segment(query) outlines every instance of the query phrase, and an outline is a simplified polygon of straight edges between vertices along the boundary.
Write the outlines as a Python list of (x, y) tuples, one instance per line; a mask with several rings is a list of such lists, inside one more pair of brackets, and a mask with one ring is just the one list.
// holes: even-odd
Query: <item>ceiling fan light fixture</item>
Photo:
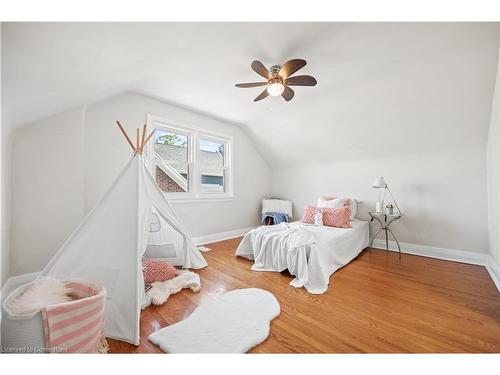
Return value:
[(307, 64), (305, 60), (301, 59), (292, 59), (281, 65), (274, 65), (268, 70), (259, 60), (254, 60), (251, 64), (252, 70), (262, 77), (267, 79), (263, 82), (238, 83), (234, 86), (241, 88), (251, 88), (265, 86), (267, 87), (252, 101), (257, 102), (271, 96), (281, 96), (288, 103), (294, 96), (294, 90), (289, 86), (314, 86), (318, 83), (315, 78), (309, 75), (303, 75), (291, 76)]
[(279, 96), (283, 93), (284, 89), (284, 85), (280, 82), (279, 81), (277, 82), (273, 82), (268, 85), (267, 90), (270, 96)]

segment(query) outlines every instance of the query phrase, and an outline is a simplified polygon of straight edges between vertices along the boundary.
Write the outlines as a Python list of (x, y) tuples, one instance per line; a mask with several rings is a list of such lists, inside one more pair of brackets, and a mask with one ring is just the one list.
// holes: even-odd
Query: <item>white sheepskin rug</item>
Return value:
[(149, 340), (160, 347), (164, 352), (171, 353), (245, 353), (255, 346), (261, 343), (268, 337), (270, 330), (270, 322), (280, 314), (280, 306), (276, 298), (269, 292), (261, 289), (249, 288), (247, 289), (239, 289), (228, 292), (214, 300), (198, 307), (187, 319), (159, 330), (149, 336)]
[(46, 306), (57, 304), (71, 300), (70, 295), (70, 290), (66, 285), (66, 283), (51, 277), (41, 277), (17, 290), (19, 293), (15, 295), (11, 295), (6, 302), (7, 308), (13, 313), (19, 315), (29, 314), (38, 311)]
[(161, 282), (153, 282), (151, 287), (146, 293), (145, 301), (143, 303), (143, 309), (151, 305), (162, 305), (168, 300), (169, 296), (178, 292), (185, 288), (189, 288), (193, 291), (196, 292), (200, 291), (201, 283), (199, 275), (190, 271), (183, 271), (180, 275), (172, 279)]

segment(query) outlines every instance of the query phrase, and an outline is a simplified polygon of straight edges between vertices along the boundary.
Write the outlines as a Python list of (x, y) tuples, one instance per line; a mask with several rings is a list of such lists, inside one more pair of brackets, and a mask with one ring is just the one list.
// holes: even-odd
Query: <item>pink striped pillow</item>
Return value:
[(307, 205), (305, 205), (304, 208), (304, 213), (301, 222), (310, 224), (314, 224), (315, 222), (314, 217), (316, 213), (318, 208), (313, 206)]
[(327, 226), (342, 228), (351, 228), (350, 221), (350, 206), (349, 205), (339, 208), (322, 208), (323, 214), (323, 224)]

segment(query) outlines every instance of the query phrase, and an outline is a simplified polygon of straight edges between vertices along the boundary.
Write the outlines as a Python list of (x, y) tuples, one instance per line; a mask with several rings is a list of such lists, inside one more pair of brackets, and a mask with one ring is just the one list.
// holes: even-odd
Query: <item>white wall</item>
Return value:
[(78, 108), (22, 128), (16, 134), (13, 145), (12, 192), (12, 219), (11, 270), (13, 275), (36, 271), (43, 267), (83, 217), (84, 210), (83, 145), (83, 108)]
[(2, 170), (1, 175), (1, 243), (1, 268), (0, 272), (1, 276), (1, 285), (10, 276), (10, 232), (11, 228), (10, 221), (11, 203), (10, 205), (11, 183), (11, 162), (12, 140), (12, 135), (10, 131), (6, 131), (3, 127), (5, 123), (2, 123), (1, 148), (1, 166)]
[(484, 150), (473, 149), (448, 150), (444, 144), (442, 152), (367, 158), (344, 161), (325, 161), (324, 163), (283, 168), (277, 169), (273, 175), (273, 184), (274, 192), (285, 198), (293, 200), (298, 217), (302, 215), (304, 204), (315, 204), (317, 197), (325, 194), (351, 196), (362, 201), (359, 217), (365, 220), (369, 218), (367, 211), (374, 208), (379, 193), (370, 186), (378, 175), (384, 176), (405, 216), (402, 220), (393, 224), (393, 229), (401, 242), (477, 252), (486, 252), (488, 247), (487, 234), (486, 173)]
[[(11, 162), (12, 152), (13, 128), (10, 122), (6, 121), (4, 108), (5, 92), (2, 96), (2, 85), (0, 85), (0, 92), (1, 144), (1, 220), (1, 229), (0, 234), (1, 238), (0, 273), (0, 283), (3, 284), (10, 275), (10, 252), (11, 222), (10, 216), (11, 208)], [(0, 54), (2, 55), (0, 59), (0, 84), (5, 76), (3, 61), (2, 36), (2, 31), (4, 27), (4, 23), (0, 23)]]
[[(497, 266), (500, 265), (500, 173), (500, 91), (500, 60), (499, 62), (496, 79), (495, 89), (492, 106), (487, 148), (487, 180), (488, 202), (488, 217), (489, 239), (489, 251)], [(498, 269), (499, 274), (498, 276), (500, 280), (500, 269)]]
[(13, 172), (12, 262), (12, 273), (16, 274), (33, 271), (42, 268), (83, 217), (92, 207), (106, 190), (130, 157), (130, 149), (116, 127), (115, 121), (120, 120), (130, 133), (143, 124), (147, 113), (161, 116), (182, 123), (233, 136), (234, 154), (234, 200), (225, 202), (175, 203), (175, 208), (191, 236), (199, 236), (242, 228), (259, 224), (260, 200), (271, 191), (271, 174), (268, 166), (256, 150), (247, 136), (239, 127), (137, 94), (128, 93), (89, 105), (85, 108), (76, 109), (24, 127), (18, 132), (14, 145)]
[[(10, 132), (6, 131), (7, 127), (5, 122), (3, 119), (2, 104), (0, 104), (0, 119), (1, 131), (0, 135), (1, 161), (1, 195), (0, 236), (1, 240), (0, 243), (1, 247), (0, 258), (0, 285), (8, 278), (10, 271), (9, 267), (10, 263), (9, 236), (10, 238), (10, 202), (9, 198), (10, 174), (10, 141), (11, 137)], [(0, 23), (0, 103), (2, 103), (2, 91), (1, 87), (2, 71), (1, 57), (2, 33), (2, 23)]]

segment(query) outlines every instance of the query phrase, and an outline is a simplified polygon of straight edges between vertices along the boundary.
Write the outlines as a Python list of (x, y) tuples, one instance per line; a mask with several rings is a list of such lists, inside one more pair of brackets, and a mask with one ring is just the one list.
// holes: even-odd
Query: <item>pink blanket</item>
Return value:
[(42, 313), (45, 336), (45, 344), (49, 351), (53, 353), (90, 353), (107, 352), (107, 346), (104, 334), (105, 311), (106, 291), (104, 287), (81, 280), (76, 280), (69, 283), (68, 286), (71, 290), (72, 298), (78, 298), (77, 300), (49, 306), (42, 309)]

